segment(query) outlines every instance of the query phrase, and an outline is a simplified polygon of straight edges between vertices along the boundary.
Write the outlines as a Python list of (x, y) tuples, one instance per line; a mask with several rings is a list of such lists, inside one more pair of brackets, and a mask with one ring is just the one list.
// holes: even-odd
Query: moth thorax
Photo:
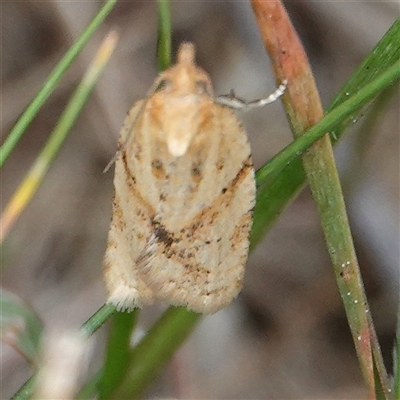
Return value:
[(201, 111), (202, 107), (198, 103), (197, 99), (192, 96), (184, 96), (184, 97), (177, 99), (171, 105), (164, 108), (164, 117), (162, 121), (163, 128), (162, 131), (170, 154), (175, 157), (179, 157), (184, 155), (200, 131), (203, 123), (206, 117)]

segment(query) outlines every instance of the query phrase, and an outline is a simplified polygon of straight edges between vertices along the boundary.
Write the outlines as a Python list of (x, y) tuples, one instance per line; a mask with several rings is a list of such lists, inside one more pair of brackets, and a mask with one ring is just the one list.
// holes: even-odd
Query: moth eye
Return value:
[(171, 80), (167, 79), (162, 79), (159, 83), (155, 90), (156, 92), (168, 89), (171, 85)]
[(200, 80), (196, 81), (196, 89), (198, 94), (204, 94), (211, 95), (211, 88), (209, 82), (208, 82), (205, 80)]

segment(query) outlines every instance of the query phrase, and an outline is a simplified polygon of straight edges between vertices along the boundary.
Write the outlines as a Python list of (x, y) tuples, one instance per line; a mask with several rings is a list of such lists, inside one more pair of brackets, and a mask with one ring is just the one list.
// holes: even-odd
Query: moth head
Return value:
[(210, 78), (207, 73), (195, 64), (194, 46), (190, 43), (183, 43), (180, 47), (178, 52), (177, 63), (173, 66), (160, 74), (155, 84), (155, 92), (149, 101), (152, 117), (156, 119), (160, 129), (159, 138), (166, 143), (169, 153), (175, 157), (183, 156), (201, 132), (207, 121), (211, 117), (213, 102), (213, 92)]
[(211, 97), (213, 96), (212, 84), (209, 76), (205, 71), (197, 66), (195, 62), (195, 49), (193, 43), (185, 42), (179, 47), (176, 64), (166, 70), (160, 74), (156, 82), (156, 91), (162, 92), (171, 96), (182, 96), (193, 95)]

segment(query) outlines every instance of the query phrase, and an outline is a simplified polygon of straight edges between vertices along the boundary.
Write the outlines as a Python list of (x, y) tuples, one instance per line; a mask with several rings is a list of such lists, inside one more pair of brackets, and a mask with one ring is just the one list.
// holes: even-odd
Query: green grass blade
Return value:
[(350, 98), (345, 101), (329, 112), (316, 124), (305, 133), (296, 139), (285, 148), (266, 164), (257, 171), (256, 178), (257, 186), (260, 187), (269, 182), (270, 179), (278, 175), (290, 162), (294, 160), (300, 155), (314, 142), (328, 131), (332, 130), (342, 121), (357, 112), (368, 102), (374, 99), (380, 92), (388, 87), (400, 78), (400, 60), (379, 75)]
[[(389, 388), (387, 375), (366, 300), (361, 276), (352, 240), (340, 184), (329, 137), (325, 134), (319, 141), (314, 143), (302, 157), (304, 168), (318, 209), (325, 238), (348, 319), (361, 368), (371, 396), (375, 396), (375, 388), (381, 387), (387, 398)], [(322, 117), (322, 112), (320, 100), (308, 61), (301, 44), (284, 8), (279, 3), (272, 5), (257, 0), (253, 0), (252, 5), (266, 48), (273, 62), (273, 68), (280, 79), (287, 78), (289, 82), (287, 91), (283, 98), (287, 114), (295, 137), (300, 135)], [(382, 62), (382, 54), (387, 55), (388, 44), (392, 43), (390, 55), (394, 49), (399, 53), (398, 34), (399, 25), (395, 23), (374, 50), (381, 56), (369, 58), (360, 66), (356, 79), (341, 92), (337, 104), (341, 105), (344, 98), (355, 93), (371, 79), (371, 75), (365, 78), (365, 72), (376, 66), (382, 70), (394, 68), (400, 69), (398, 54), (386, 64)], [(346, 118), (338, 121), (335, 128), (330, 127), (332, 135), (336, 140), (348, 125), (357, 119), (349, 112)], [(281, 58), (282, 46), (285, 50), (285, 58)], [(297, 68), (293, 68), (293, 61), (297, 61)], [(260, 188), (268, 191), (268, 184)], [(362, 113), (358, 106), (356, 114)], [(375, 376), (379, 377), (379, 382), (375, 382)], [(376, 367), (377, 375), (373, 374)], [(264, 204), (265, 210), (269, 204)], [(298, 177), (302, 174), (299, 169)], [(260, 239), (262, 234), (255, 238)]]
[(0, 149), (0, 169), (26, 130), (29, 125), (52, 92), (66, 71), (93, 34), (116, 4), (116, 0), (107, 0), (104, 5), (75, 43), (71, 47), (49, 76), (44, 84), (33, 100), (28, 106), (10, 132)]
[(71, 97), (56, 126), (50, 136), (44, 147), (35, 161), (24, 179), (7, 205), (1, 217), (0, 223), (2, 227), (0, 234), (0, 244), (9, 231), (40, 185), (53, 160), (67, 137), (72, 127), (79, 116), (99, 77), (115, 48), (118, 38), (117, 32), (111, 32), (105, 39), (95, 58), (92, 63), (88, 68), (82, 80)]
[(98, 394), (98, 385), (103, 375), (103, 371), (101, 368), (100, 370), (96, 372), (94, 376), (88, 381), (86, 382), (84, 386), (81, 390), (76, 396), (75, 398), (76, 400), (80, 400), (95, 399)]
[[(295, 159), (285, 166), (275, 178), (268, 178), (268, 185), (262, 186), (263, 180), (262, 174), (267, 172), (260, 172), (264, 169), (269, 168), (267, 163), (264, 167), (260, 168), (257, 179), (260, 186), (258, 192), (258, 201), (255, 209), (251, 245), (253, 249), (265, 235), (279, 215), (283, 210), (302, 188), (305, 182), (305, 176), (299, 154)], [(355, 93), (357, 96), (360, 86), (372, 80), (372, 75), (377, 76), (388, 70), (389, 67), (399, 68), (398, 63), (400, 56), (400, 18), (392, 26), (371, 52), (357, 69), (329, 107), (327, 111), (331, 111), (350, 97), (346, 93)], [(336, 141), (340, 139), (347, 127), (360, 117), (363, 111), (359, 109), (342, 121), (337, 121), (337, 125), (325, 130), (332, 132), (331, 137)], [(365, 78), (365, 74), (368, 74), (368, 79)], [(398, 76), (395, 71), (394, 75)]]
[(24, 384), (14, 395), (11, 399), (12, 400), (27, 400), (31, 398), (34, 388), (35, 381), (36, 377), (36, 375), (32, 375)]
[[(38, 186), (49, 166), (51, 161), (62, 144), (84, 105), (115, 47), (117, 39), (115, 32), (111, 32), (105, 40), (92, 63), (89, 67), (82, 81), (72, 96), (53, 133), (49, 141), (45, 146), (38, 159), (42, 165), (39, 165), (39, 161), (36, 162), (31, 170), (42, 173), (38, 175), (34, 175), (37, 184), (34, 185), (34, 189)], [(89, 336), (96, 330), (115, 312), (115, 308), (110, 305), (104, 305), (82, 326), (82, 334)], [(32, 394), (35, 378), (34, 374), (17, 392), (13, 397), (14, 400), (24, 400), (30, 398)]]
[(121, 399), (125, 398), (134, 399), (139, 398), (149, 383), (153, 380), (161, 366), (165, 365), (179, 347), (192, 331), (202, 315), (191, 312), (184, 308), (178, 307), (170, 307), (150, 330), (147, 334), (131, 352), (129, 368), (126, 377), (118, 390), (114, 394), (113, 399)]
[[(400, 18), (398, 18), (389, 29), (377, 44), (372, 51), (361, 63), (348, 81), (342, 88), (326, 111), (330, 111), (349, 97), (358, 92), (361, 88), (387, 69), (395, 64), (400, 58)], [(359, 113), (346, 120), (341, 122), (337, 127), (335, 132), (331, 132), (332, 139), (339, 139), (345, 129), (359, 119)]]
[(109, 338), (107, 344), (107, 348), (102, 377), (99, 382), (98, 387), (99, 399), (108, 399), (113, 391), (115, 390), (122, 381), (127, 371), (127, 367), (129, 359), (130, 339), (140, 311), (137, 309), (130, 313), (126, 312), (116, 312), (113, 316)]
[(81, 333), (87, 337), (89, 337), (97, 331), (116, 311), (115, 307), (110, 304), (105, 304), (83, 324), (81, 328)]
[(382, 385), (382, 382), (379, 370), (376, 367), (377, 363), (376, 360), (373, 364), (374, 370), (375, 392), (375, 399), (378, 400), (385, 400), (389, 399), (387, 391)]
[(398, 61), (351, 97), (339, 105), (327, 114), (315, 125), (300, 137), (295, 140), (257, 171), (256, 177), (258, 189), (251, 239), (251, 249), (257, 245), (279, 215), (283, 208), (301, 188), (305, 178), (304, 171), (299, 156), (316, 140), (329, 131), (336, 128), (341, 122), (357, 112), (365, 103), (370, 101), (382, 90), (400, 78), (400, 61)]
[(158, 0), (158, 12), (159, 16), (158, 33), (157, 60), (158, 66), (158, 70), (162, 71), (169, 67), (171, 63), (171, 16), (169, 2), (168, 0)]

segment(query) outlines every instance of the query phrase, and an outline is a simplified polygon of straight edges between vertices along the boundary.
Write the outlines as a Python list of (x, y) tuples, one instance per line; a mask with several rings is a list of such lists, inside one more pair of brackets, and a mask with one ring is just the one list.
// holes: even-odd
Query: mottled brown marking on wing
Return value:
[(191, 224), (185, 227), (188, 236), (192, 234), (197, 229), (205, 225), (212, 224), (214, 220), (218, 215), (219, 211), (222, 207), (229, 207), (230, 202), (233, 198), (237, 189), (241, 182), (245, 179), (248, 174), (252, 172), (253, 168), (251, 157), (249, 157), (243, 164), (236, 176), (232, 181), (227, 187), (223, 188), (219, 196), (216, 198), (212, 204), (206, 207), (192, 220)]
[(152, 169), (152, 173), (156, 179), (165, 179), (165, 169), (163, 164), (161, 160), (157, 158), (156, 158), (152, 160), (151, 165)]
[(191, 172), (191, 176), (193, 181), (196, 185), (198, 187), (199, 182), (203, 179), (203, 174), (201, 168), (201, 164), (198, 162), (192, 164)]
[(109, 301), (116, 306), (118, 310), (132, 309), (136, 307), (140, 307), (147, 304), (151, 304), (156, 298), (152, 292), (137, 274), (136, 269), (130, 255), (129, 249), (130, 243), (129, 236), (129, 231), (126, 226), (126, 220), (123, 214), (123, 210), (120, 206), (120, 197), (116, 194), (113, 207), (113, 215), (108, 238), (106, 253), (103, 261), (104, 271), (104, 277), (109, 295)]
[[(188, 239), (195, 231), (204, 226), (208, 226), (213, 223), (214, 219), (218, 216), (220, 207), (228, 207), (239, 185), (253, 169), (251, 157), (249, 157), (243, 164), (233, 181), (225, 188), (222, 191), (212, 204), (205, 208), (193, 219), (189, 225), (182, 227), (180, 233), (175, 233), (167, 231), (165, 227), (161, 223), (153, 221), (152, 223), (154, 228), (155, 235), (158, 241), (164, 244), (166, 248), (170, 248), (172, 243), (178, 243), (182, 240), (184, 235)], [(168, 252), (168, 259), (176, 255), (176, 252)], [(245, 215), (247, 219), (251, 219), (251, 209), (250, 212)], [(177, 259), (181, 260), (185, 258), (179, 255)], [(206, 240), (205, 244), (209, 244), (211, 242)]]
[[(249, 212), (245, 213), (242, 217), (238, 224), (236, 226), (230, 238), (231, 244), (231, 248), (235, 248), (240, 244), (243, 239), (243, 234), (249, 234), (249, 232), (248, 227), (251, 226), (252, 222), (252, 210), (249, 210)], [(248, 258), (245, 254), (244, 259)]]
[[(175, 293), (175, 300), (169, 297), (168, 292), (158, 291), (153, 286), (155, 280), (147, 281), (147, 275), (152, 268), (150, 256), (159, 261), (162, 256), (169, 262), (173, 261), (176, 268), (181, 267), (182, 273), (178, 281), (170, 281), (168, 285), (178, 288), (187, 281), (195, 287), (201, 297), (217, 298), (225, 292), (237, 293), (241, 287), (243, 278), (244, 266), (247, 256), (247, 252), (243, 251), (240, 257), (235, 261), (236, 265), (232, 265), (232, 269), (239, 268), (239, 273), (226, 280), (226, 284), (212, 290), (208, 288), (212, 283), (210, 279), (210, 267), (206, 264), (199, 263), (196, 259), (205, 249), (209, 245), (213, 244), (218, 245), (222, 237), (209, 238), (210, 230), (222, 209), (229, 209), (232, 200), (241, 183), (253, 170), (250, 157), (243, 164), (240, 170), (227, 188), (220, 193), (213, 203), (205, 209), (188, 225), (184, 227), (178, 232), (168, 232), (163, 225), (157, 224), (155, 230), (156, 231), (155, 240), (157, 247), (151, 246), (152, 250), (142, 259), (139, 267), (140, 275), (153, 289), (161, 299), (167, 299), (175, 304), (182, 304), (186, 295)], [(236, 225), (230, 237), (225, 239), (233, 242), (231, 249), (235, 246), (248, 248), (248, 238), (250, 230), (252, 210), (250, 208), (240, 219)], [(191, 304), (190, 308), (196, 311), (197, 307)], [(222, 259), (218, 263), (222, 263), (226, 260)], [(215, 302), (215, 306), (222, 303)], [(182, 247), (187, 243), (187, 247)], [(202, 301), (200, 296), (198, 301)]]
[(157, 242), (162, 243), (165, 247), (166, 249), (170, 248), (172, 244), (176, 241), (175, 235), (172, 233), (167, 231), (163, 225), (158, 222), (153, 220), (152, 223), (153, 229), (153, 233)]
[(122, 232), (125, 228), (126, 227), (126, 223), (124, 221), (123, 214), (121, 208), (119, 204), (119, 198), (117, 194), (114, 196), (113, 205), (113, 219), (117, 228)]

